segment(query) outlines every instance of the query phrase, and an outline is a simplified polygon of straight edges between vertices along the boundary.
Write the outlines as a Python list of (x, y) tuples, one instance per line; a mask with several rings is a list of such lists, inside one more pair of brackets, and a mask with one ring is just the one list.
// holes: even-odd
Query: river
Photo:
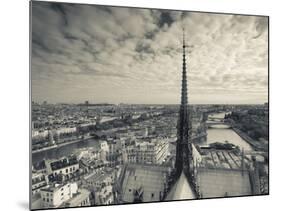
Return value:
[[(230, 143), (231, 143), (240, 147), (240, 149), (244, 149), (246, 151), (251, 151), (254, 149), (242, 138), (232, 129), (225, 125), (221, 124), (221, 125), (212, 126), (212, 128), (208, 128), (207, 133), (207, 144), (213, 143), (216, 142), (225, 142), (226, 140)], [(217, 113), (209, 116), (209, 120), (211, 118), (224, 118), (225, 113)]]
[(34, 153), (32, 155), (32, 163), (34, 164), (44, 159), (54, 159), (59, 158), (63, 156), (66, 156), (74, 152), (75, 152), (75, 150), (88, 147), (98, 147), (99, 144), (97, 140), (92, 139), (88, 139), (80, 142), (74, 143), (60, 147), (52, 149), (47, 150), (42, 152)]
[[(243, 139), (232, 129), (227, 127), (228, 126), (221, 124), (223, 125), (217, 125), (212, 127), (214, 128), (209, 128), (207, 131), (207, 144), (213, 143), (216, 142), (224, 142), (227, 140), (228, 142), (238, 146), (242, 149), (242, 147), (245, 151), (249, 151), (253, 150), (251, 146)], [(47, 150), (45, 151), (32, 154), (32, 162), (33, 164), (38, 162), (44, 159), (53, 159), (60, 158), (60, 157), (68, 155), (74, 152), (75, 150), (88, 147), (98, 147), (98, 140), (89, 139), (76, 143), (70, 144), (65, 146)], [(225, 114), (226, 113), (219, 113), (211, 115), (210, 114), (209, 118), (223, 118)]]

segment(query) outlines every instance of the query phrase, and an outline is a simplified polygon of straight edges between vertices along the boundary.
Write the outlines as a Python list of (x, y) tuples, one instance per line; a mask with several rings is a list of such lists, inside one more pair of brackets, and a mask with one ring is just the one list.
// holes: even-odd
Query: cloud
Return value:
[(81, 102), (88, 100), (93, 102), (158, 103), (179, 103), (181, 79), (182, 57), (182, 29), (184, 25), (187, 44), (194, 46), (189, 48), (187, 57), (189, 96), (191, 103), (239, 103), (241, 98), (241, 103), (261, 103), (267, 101), (268, 81), (268, 60), (267, 56), (268, 46), (268, 22), (266, 17), (243, 16), (174, 11), (110, 7), (59, 3), (32, 2), (32, 98), (36, 101), (47, 100), (51, 102)]

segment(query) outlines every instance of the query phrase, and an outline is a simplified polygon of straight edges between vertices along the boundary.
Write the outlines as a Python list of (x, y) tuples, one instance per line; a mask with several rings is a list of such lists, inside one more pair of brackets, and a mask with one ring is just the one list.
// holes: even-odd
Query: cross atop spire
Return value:
[(185, 28), (184, 27), (182, 28), (183, 32), (183, 48), (187, 47), (185, 45)]
[[(182, 27), (182, 31), (183, 39), (182, 37), (183, 41), (182, 40), (183, 48), (183, 52), (184, 56), (186, 54), (188, 54), (192, 52), (191, 49), (195, 46), (186, 44), (185, 37), (185, 29), (186, 28)], [(185, 49), (188, 48), (187, 52), (185, 52)]]

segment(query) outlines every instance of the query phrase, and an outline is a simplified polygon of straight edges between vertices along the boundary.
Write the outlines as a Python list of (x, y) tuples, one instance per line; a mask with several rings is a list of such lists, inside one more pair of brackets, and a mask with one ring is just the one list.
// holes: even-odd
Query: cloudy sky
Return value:
[(182, 61), (182, 26), (185, 27), (186, 39), (187, 43), (193, 46), (188, 55), (188, 86), (190, 103), (217, 103), (263, 103), (267, 101), (268, 83), (268, 25), (266, 17), (240, 16), (160, 10), (156, 10), (80, 5), (39, 2), (33, 2), (32, 9), (32, 61), (31, 65), (32, 81), (32, 100), (39, 102), (46, 100), (53, 103), (63, 102), (70, 103), (78, 103), (88, 100), (92, 103), (122, 103), (173, 104), (178, 104), (180, 100)]

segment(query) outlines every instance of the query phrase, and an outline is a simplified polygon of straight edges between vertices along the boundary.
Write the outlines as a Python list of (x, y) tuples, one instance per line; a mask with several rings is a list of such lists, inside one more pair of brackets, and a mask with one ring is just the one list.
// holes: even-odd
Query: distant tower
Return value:
[(191, 181), (193, 177), (192, 168), (192, 147), (190, 142), (191, 128), (190, 113), (188, 107), (188, 95), (187, 84), (186, 61), (186, 56), (185, 52), (186, 48), (184, 30), (183, 32), (183, 56), (182, 77), (181, 100), (178, 123), (177, 128), (177, 138), (176, 157), (176, 161), (175, 165), (176, 171), (176, 177), (179, 177), (183, 171), (187, 178)]

